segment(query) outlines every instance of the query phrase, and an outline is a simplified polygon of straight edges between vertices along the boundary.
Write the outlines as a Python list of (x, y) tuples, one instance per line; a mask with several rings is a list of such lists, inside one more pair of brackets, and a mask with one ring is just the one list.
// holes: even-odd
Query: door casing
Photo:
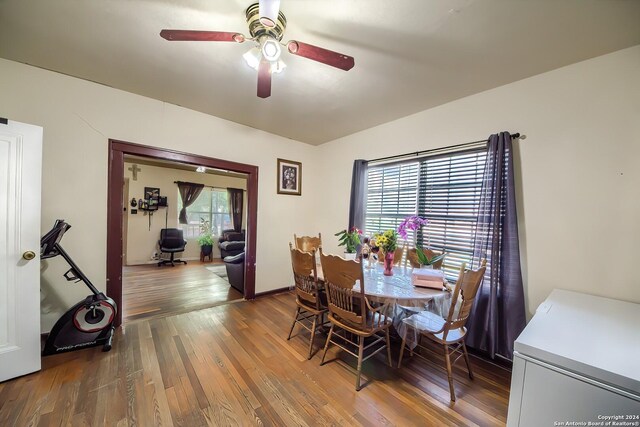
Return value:
[(247, 174), (247, 227), (245, 253), (245, 281), (244, 298), (249, 300), (255, 298), (255, 279), (256, 245), (258, 186), (258, 170), (257, 166), (208, 157), (155, 147), (147, 146), (119, 140), (109, 139), (108, 171), (107, 230), (107, 295), (113, 299), (118, 306), (118, 312), (115, 324), (119, 326), (122, 321), (122, 272), (123, 265), (122, 250), (123, 229), (122, 224), (124, 207), (123, 202), (124, 156), (133, 155), (194, 165), (227, 170)]

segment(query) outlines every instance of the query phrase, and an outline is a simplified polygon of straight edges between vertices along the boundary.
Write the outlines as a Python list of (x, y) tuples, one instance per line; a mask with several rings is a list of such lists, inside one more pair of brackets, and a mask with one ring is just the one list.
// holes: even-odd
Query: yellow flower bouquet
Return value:
[(386, 253), (393, 253), (397, 247), (398, 231), (391, 229), (383, 232), (374, 234), (373, 239), (375, 243), (374, 245), (382, 249)]

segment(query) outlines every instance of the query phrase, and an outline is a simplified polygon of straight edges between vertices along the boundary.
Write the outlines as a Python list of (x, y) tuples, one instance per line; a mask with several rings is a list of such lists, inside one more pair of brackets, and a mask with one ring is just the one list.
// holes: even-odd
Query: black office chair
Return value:
[(183, 232), (181, 229), (171, 228), (162, 229), (160, 233), (160, 239), (158, 243), (161, 253), (170, 253), (170, 259), (158, 261), (158, 267), (159, 267), (165, 264), (169, 264), (173, 267), (177, 263), (182, 263), (187, 264), (187, 262), (179, 259), (174, 259), (175, 252), (183, 252), (187, 243), (183, 237)]

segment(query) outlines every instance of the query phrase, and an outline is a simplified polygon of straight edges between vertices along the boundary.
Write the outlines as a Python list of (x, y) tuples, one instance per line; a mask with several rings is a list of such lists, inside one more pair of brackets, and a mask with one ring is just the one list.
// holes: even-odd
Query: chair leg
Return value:
[(398, 366), (396, 367), (400, 368), (401, 366), (403, 356), (405, 348), (406, 342), (406, 337), (403, 337), (402, 341), (401, 348), (399, 356)]
[(359, 342), (358, 361), (357, 366), (356, 387), (356, 391), (360, 391), (361, 387), (360, 383), (361, 377), (362, 362), (363, 358), (364, 344), (364, 337), (360, 336), (359, 337)]
[(291, 336), (300, 312), (300, 307), (297, 307), (293, 322), (291, 326), (289, 334), (287, 340), (290, 340)]
[[(419, 345), (420, 347), (422, 335), (418, 333), (417, 336), (417, 340), (416, 347), (419, 351)], [(413, 357), (414, 353), (414, 348), (410, 349), (410, 357)]]
[(309, 347), (309, 352), (308, 359), (311, 359), (312, 355), (314, 341), (316, 329), (317, 319), (318, 321), (318, 315), (314, 316), (312, 327), (310, 340)]
[(388, 363), (390, 367), (393, 367), (391, 356), (390, 345), (390, 335), (388, 326), (385, 330), (386, 334), (386, 341), (387, 351)]
[(453, 382), (452, 365), (451, 365), (449, 348), (448, 345), (444, 345), (444, 352), (447, 372), (450, 391), (450, 393), (451, 401), (455, 401), (455, 392)]
[(474, 378), (472, 371), (469, 357), (465, 343), (462, 340), (462, 346), (465, 359), (468, 370), (469, 377), (472, 381)]
[(321, 366), (325, 363), (325, 359), (326, 355), (329, 345), (332, 335), (334, 327), (333, 323), (330, 328), (326, 343), (324, 349), (323, 356), (321, 362)]

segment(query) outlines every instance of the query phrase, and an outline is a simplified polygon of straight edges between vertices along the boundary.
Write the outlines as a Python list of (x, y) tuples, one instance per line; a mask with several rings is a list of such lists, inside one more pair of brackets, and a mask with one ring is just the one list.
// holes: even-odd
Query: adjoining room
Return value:
[[(244, 256), (247, 212), (246, 175), (217, 169), (135, 156), (125, 156), (123, 242), (123, 321), (162, 315), (175, 314), (213, 306), (232, 301), (241, 300), (244, 296)], [(184, 211), (183, 194), (189, 204)], [(238, 203), (232, 206), (234, 199)]]

